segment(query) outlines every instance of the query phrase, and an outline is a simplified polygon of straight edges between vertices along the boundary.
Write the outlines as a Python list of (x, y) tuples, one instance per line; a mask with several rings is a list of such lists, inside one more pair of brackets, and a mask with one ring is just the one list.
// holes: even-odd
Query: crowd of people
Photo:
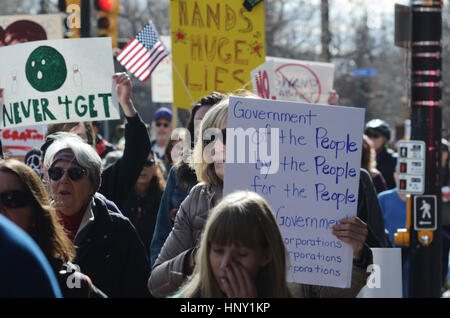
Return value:
[[(272, 209), (263, 197), (253, 192), (239, 191), (223, 197), (223, 191), (226, 139), (203, 138), (208, 129), (216, 129), (222, 132), (227, 128), (229, 95), (214, 92), (202, 98), (192, 105), (185, 135), (174, 136), (171, 110), (164, 107), (156, 111), (152, 125), (153, 141), (131, 98), (131, 81), (126, 73), (118, 73), (113, 76), (121, 109), (126, 119), (123, 145), (113, 145), (99, 133), (100, 122), (81, 122), (48, 125), (45, 141), (41, 148), (31, 150), (41, 158), (37, 169), (13, 158), (0, 158), (0, 268), (6, 269), (27, 264), (26, 276), (12, 275), (0, 278), (0, 297), (63, 297), (67, 298), (178, 297), (355, 297), (365, 285), (369, 274), (366, 270), (373, 261), (371, 247), (394, 247), (393, 233), (406, 222), (404, 198), (396, 192), (395, 172), (397, 159), (394, 151), (388, 146), (391, 138), (390, 126), (379, 118), (368, 122), (364, 131), (357, 211), (357, 217), (343, 218), (332, 230), (333, 235), (353, 248), (352, 284), (350, 288), (337, 288), (291, 283), (285, 279), (289, 257)], [(442, 140), (442, 181), (445, 186), (449, 181), (448, 141)], [(448, 274), (449, 224), (444, 224), (444, 267), (443, 278)], [(212, 163), (204, 157), (204, 149), (213, 142)], [(339, 97), (333, 91), (328, 103), (336, 105)], [(448, 210), (450, 202), (447, 198), (443, 207)], [(255, 97), (247, 91), (243, 96)], [(4, 92), (0, 87), (0, 101)], [(186, 135), (193, 137), (186, 142)]]

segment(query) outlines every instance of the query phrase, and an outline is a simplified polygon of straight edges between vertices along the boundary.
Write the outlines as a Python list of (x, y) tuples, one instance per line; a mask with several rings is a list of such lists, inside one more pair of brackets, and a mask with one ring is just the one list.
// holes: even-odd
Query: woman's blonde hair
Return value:
[(32, 237), (48, 259), (58, 259), (65, 263), (73, 260), (75, 256), (75, 247), (65, 233), (63, 227), (59, 222), (54, 208), (50, 203), (50, 199), (46, 191), (42, 182), (34, 171), (29, 167), (23, 163), (14, 159), (8, 159), (6, 160), (0, 160), (0, 171), (16, 175), (28, 193), (32, 196), (33, 200), (32, 206), (34, 218), (31, 229), (28, 230), (28, 234)]
[(370, 172), (376, 170), (376, 152), (372, 141), (367, 135), (363, 134), (362, 152), (361, 161), (361, 167), (365, 169)]
[(251, 248), (261, 247), (270, 257), (270, 262), (260, 269), (255, 281), (258, 297), (283, 298), (292, 296), (286, 281), (286, 268), (288, 260), (286, 249), (272, 210), (264, 198), (254, 192), (244, 191), (238, 191), (227, 196), (212, 210), (208, 219), (197, 256), (197, 262), (193, 274), (187, 282), (176, 295), (182, 297), (203, 297), (208, 298), (225, 297), (214, 276), (209, 260), (209, 256), (212, 244), (244, 246)]
[(215, 172), (214, 163), (208, 163), (205, 159), (204, 153), (205, 149), (204, 137), (207, 136), (207, 131), (213, 129), (219, 129), (227, 124), (229, 100), (231, 96), (259, 98), (258, 96), (247, 90), (240, 89), (235, 91), (231, 94), (227, 95), (210, 110), (206, 114), (202, 120), (200, 126), (200, 130), (198, 139), (195, 144), (194, 147), (190, 165), (192, 169), (194, 169), (196, 173), (198, 181), (203, 182), (208, 185), (220, 185), (222, 182)]
[(207, 112), (205, 116), (202, 120), (200, 126), (199, 138), (196, 142), (193, 150), (193, 154), (191, 158), (191, 168), (195, 169), (198, 181), (203, 182), (208, 185), (218, 185), (222, 182), (215, 172), (214, 163), (209, 163), (205, 160), (204, 155), (205, 146), (203, 137), (204, 137), (207, 130), (215, 128), (220, 130), (220, 127), (226, 126), (228, 113), (228, 108), (229, 98), (227, 97)]

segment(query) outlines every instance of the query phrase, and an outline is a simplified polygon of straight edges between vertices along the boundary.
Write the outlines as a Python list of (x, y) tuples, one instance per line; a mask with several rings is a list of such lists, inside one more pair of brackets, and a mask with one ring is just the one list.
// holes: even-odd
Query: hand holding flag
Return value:
[(160, 39), (158, 34), (151, 21), (149, 21), (141, 31), (116, 55), (116, 59), (129, 71), (141, 81), (144, 82), (149, 78), (153, 71), (160, 62), (165, 57), (169, 55), (169, 53)]

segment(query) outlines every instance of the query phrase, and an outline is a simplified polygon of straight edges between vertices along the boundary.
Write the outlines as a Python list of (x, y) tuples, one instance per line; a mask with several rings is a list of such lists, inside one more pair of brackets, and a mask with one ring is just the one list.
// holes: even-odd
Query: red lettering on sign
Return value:
[(8, 140), (8, 139), (13, 141), (20, 140), (25, 141), (25, 142), (29, 140), (44, 140), (44, 135), (37, 133), (39, 132), (35, 129), (25, 129), (25, 131), (20, 132), (16, 130), (14, 130), (6, 129), (2, 131), (2, 137), (4, 140)]
[(259, 96), (265, 99), (269, 99), (270, 97), (270, 86), (268, 76), (266, 70), (264, 70), (261, 74), (261, 69), (256, 76), (256, 80), (257, 92)]

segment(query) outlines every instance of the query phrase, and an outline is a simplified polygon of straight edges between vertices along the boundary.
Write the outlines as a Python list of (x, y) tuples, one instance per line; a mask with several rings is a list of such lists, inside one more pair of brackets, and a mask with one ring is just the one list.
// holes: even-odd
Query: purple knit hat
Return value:
[(57, 152), (54, 157), (51, 166), (52, 168), (56, 163), (56, 162), (61, 160), (66, 162), (73, 163), (85, 169), (89, 172), (89, 177), (91, 180), (93, 187), (94, 191), (97, 192), (100, 186), (101, 182), (101, 177), (100, 173), (92, 173), (92, 170), (89, 169), (80, 165), (77, 160), (73, 151), (69, 148), (65, 148)]

